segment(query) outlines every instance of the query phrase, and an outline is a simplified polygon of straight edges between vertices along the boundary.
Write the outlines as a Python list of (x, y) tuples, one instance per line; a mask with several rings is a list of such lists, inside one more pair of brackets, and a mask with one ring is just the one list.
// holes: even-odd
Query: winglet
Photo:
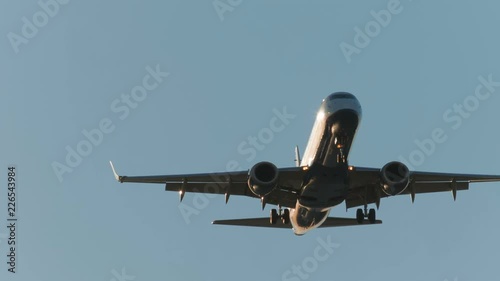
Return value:
[(122, 177), (118, 175), (113, 165), (112, 161), (109, 161), (110, 164), (115, 178), (118, 182), (122, 182), (121, 178)]

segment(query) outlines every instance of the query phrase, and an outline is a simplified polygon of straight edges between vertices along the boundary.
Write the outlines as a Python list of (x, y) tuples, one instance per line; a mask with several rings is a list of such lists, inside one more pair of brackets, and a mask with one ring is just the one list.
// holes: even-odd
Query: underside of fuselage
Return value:
[(361, 116), (361, 108), (357, 99), (349, 93), (341, 92), (329, 95), (321, 104), (304, 156), (303, 166), (307, 166), (308, 172), (304, 180), (303, 186), (295, 208), (290, 210), (290, 218), (295, 234), (300, 235), (321, 225), (328, 216), (331, 208), (343, 202), (349, 186), (348, 171), (348, 156)]

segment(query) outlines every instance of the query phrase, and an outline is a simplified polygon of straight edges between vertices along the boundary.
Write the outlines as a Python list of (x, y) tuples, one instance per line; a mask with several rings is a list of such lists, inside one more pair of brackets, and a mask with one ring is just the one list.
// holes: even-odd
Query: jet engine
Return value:
[(248, 181), (248, 185), (253, 194), (259, 197), (262, 197), (270, 193), (276, 186), (278, 182), (278, 175), (279, 173), (277, 167), (273, 164), (269, 162), (259, 162), (253, 166), (249, 172)]
[(400, 162), (394, 161), (385, 165), (381, 170), (381, 181), (382, 189), (387, 195), (392, 196), (397, 195), (401, 193), (408, 187), (409, 183), (410, 174), (409, 170), (406, 165)]

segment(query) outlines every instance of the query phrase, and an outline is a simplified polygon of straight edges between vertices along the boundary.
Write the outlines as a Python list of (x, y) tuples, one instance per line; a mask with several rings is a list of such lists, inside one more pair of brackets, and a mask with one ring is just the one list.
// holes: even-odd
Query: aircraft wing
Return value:
[[(500, 175), (484, 175), (470, 174), (448, 173), (424, 172), (416, 171), (410, 173), (410, 182), (408, 187), (400, 195), (404, 194), (412, 196), (412, 202), (417, 194), (423, 193), (444, 192), (451, 192), (456, 199), (456, 192), (460, 190), (468, 190), (470, 183), (489, 182), (496, 182), (500, 181)], [(349, 194), (346, 200), (346, 207), (350, 208), (364, 205), (364, 198), (366, 195), (367, 203), (376, 203), (381, 198), (388, 197), (380, 188), (381, 184), (380, 177), (380, 169), (370, 168), (356, 167), (349, 174), (351, 184)]]
[[(248, 171), (225, 172), (217, 173), (207, 173), (168, 175), (138, 176), (122, 176), (118, 175), (112, 163), (110, 162), (116, 181), (122, 182), (148, 183), (165, 184), (165, 191), (176, 191), (180, 193), (182, 198), (186, 192), (221, 194), (226, 194), (226, 203), (230, 195), (238, 195), (259, 198), (250, 191), (247, 183), (248, 177)], [(271, 193), (266, 196), (266, 203), (276, 205), (293, 208), (296, 202), (297, 194), (300, 189), (305, 171), (300, 167), (293, 167), (291, 168), (283, 168), (279, 169), (279, 177), (278, 186)]]
[[(291, 229), (293, 225), (289, 224), (283, 224), (279, 219), (276, 224), (270, 224), (270, 220), (268, 216), (264, 218), (256, 218), (238, 219), (220, 220), (216, 220), (211, 223), (214, 224), (223, 225), (242, 226), (261, 227), (274, 228), (278, 228)], [(359, 223), (356, 219), (351, 218), (329, 217), (319, 226), (319, 228), (328, 227), (336, 227), (353, 226), (364, 225)], [(383, 222), (377, 219), (373, 224), (380, 224)], [(365, 224), (368, 225), (373, 225), (371, 224)]]

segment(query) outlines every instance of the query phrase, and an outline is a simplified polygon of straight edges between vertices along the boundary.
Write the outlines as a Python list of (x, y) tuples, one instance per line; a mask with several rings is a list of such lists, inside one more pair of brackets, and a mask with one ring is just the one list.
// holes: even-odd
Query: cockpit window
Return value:
[(329, 100), (338, 99), (336, 98), (341, 98), (354, 99), (354, 96), (352, 94), (348, 93), (334, 93), (336, 94), (332, 94), (329, 98)]

